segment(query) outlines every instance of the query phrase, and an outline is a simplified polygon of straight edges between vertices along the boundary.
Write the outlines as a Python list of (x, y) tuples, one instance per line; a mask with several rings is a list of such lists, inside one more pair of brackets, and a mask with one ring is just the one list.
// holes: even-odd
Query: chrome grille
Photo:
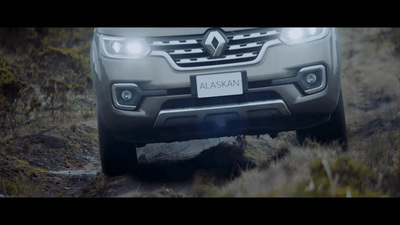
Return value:
[(279, 38), (280, 29), (276, 28), (259, 28), (257, 29), (251, 29), (233, 32), (226, 32), (224, 33), (228, 40), (228, 44), (222, 55), (219, 57), (212, 58), (205, 48), (202, 43), (205, 35), (178, 36), (160, 37), (152, 37), (147, 39), (152, 49), (152, 55), (164, 56), (171, 64), (175, 69), (188, 69), (229, 66), (239, 64), (239, 65), (256, 63), (260, 61), (266, 49), (270, 46), (275, 45), (280, 43)]

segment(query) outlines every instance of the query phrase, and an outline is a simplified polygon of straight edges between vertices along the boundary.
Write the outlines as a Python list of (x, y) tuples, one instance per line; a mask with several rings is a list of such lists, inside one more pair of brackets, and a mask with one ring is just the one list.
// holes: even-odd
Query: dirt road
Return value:
[[(314, 187), (317, 181), (313, 176), (311, 163), (317, 160), (332, 165), (336, 160), (347, 157), (356, 162), (361, 161), (376, 169), (381, 187), (390, 172), (385, 173), (381, 162), (376, 161), (376, 154), (384, 148), (388, 157), (394, 158), (385, 169), (392, 172), (398, 170), (399, 153), (400, 121), (399, 105), (400, 97), (399, 29), (393, 30), (389, 28), (340, 28), (342, 64), (342, 82), (349, 142), (349, 150), (343, 154), (337, 145), (327, 146), (320, 146), (315, 143), (309, 143), (305, 146), (298, 146), (293, 132), (280, 133), (274, 140), (267, 135), (239, 137), (231, 137), (164, 144), (152, 144), (138, 149), (139, 167), (136, 173), (110, 178), (103, 175), (100, 168), (96, 117), (94, 113), (84, 119), (79, 113), (51, 126), (41, 125), (33, 125), (37, 131), (32, 134), (32, 127), (26, 130), (25, 135), (14, 141), (5, 143), (15, 155), (2, 155), (10, 162), (14, 163), (17, 169), (12, 172), (4, 170), (0, 172), (32, 179), (27, 183), (37, 185), (33, 196), (94, 197), (135, 197), (238, 196), (302, 196), (309, 193), (326, 194)], [(90, 100), (77, 99), (76, 111), (94, 107), (93, 94)], [(329, 195), (340, 194), (340, 177), (336, 181), (337, 188), (335, 193), (331, 182)], [(347, 196), (355, 193), (351, 187), (345, 186)], [(30, 168), (25, 161), (36, 169)], [(393, 190), (389, 193), (399, 193)]]

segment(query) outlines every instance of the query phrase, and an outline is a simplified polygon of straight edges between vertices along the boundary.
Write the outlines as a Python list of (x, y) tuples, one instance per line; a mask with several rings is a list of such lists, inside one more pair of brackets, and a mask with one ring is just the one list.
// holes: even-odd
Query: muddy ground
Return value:
[[(312, 142), (309, 146), (298, 146), (293, 132), (280, 133), (274, 140), (268, 135), (231, 137), (164, 144), (152, 144), (138, 149), (139, 166), (136, 173), (111, 178), (104, 176), (101, 172), (97, 134), (97, 126), (93, 93), (75, 98), (68, 115), (60, 115), (55, 123), (50, 117), (26, 125), (21, 131), (20, 137), (2, 142), (5, 150), (0, 152), (2, 160), (0, 171), (4, 177), (19, 177), (19, 184), (2, 184), (8, 192), (0, 193), (4, 197), (12, 196), (25, 197), (182, 197), (209, 196), (303, 196), (298, 192), (297, 183), (311, 178), (308, 164), (317, 157), (336, 157), (343, 154), (352, 158), (368, 161), (368, 150), (374, 143), (378, 152), (382, 146), (393, 149), (397, 158), (400, 144), (398, 144), (400, 119), (399, 106), (400, 89), (399, 36), (393, 35), (394, 31), (389, 28), (340, 28), (342, 64), (342, 82), (349, 142), (349, 150), (345, 153), (341, 153), (337, 145), (315, 147)], [(312, 189), (315, 182), (311, 179), (307, 187)], [(388, 170), (397, 169), (397, 164)], [(83, 111), (91, 113), (83, 115)], [(388, 192), (381, 192), (383, 196)]]

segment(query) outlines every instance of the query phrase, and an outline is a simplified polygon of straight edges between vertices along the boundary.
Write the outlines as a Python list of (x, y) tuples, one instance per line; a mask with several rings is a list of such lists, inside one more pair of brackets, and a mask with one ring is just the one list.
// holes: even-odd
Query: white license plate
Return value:
[(223, 96), (238, 95), (243, 94), (243, 81), (241, 72), (233, 72), (229, 73), (214, 74), (204, 75), (195, 76), (196, 82), (195, 82), (197, 93), (198, 98), (216, 97)]

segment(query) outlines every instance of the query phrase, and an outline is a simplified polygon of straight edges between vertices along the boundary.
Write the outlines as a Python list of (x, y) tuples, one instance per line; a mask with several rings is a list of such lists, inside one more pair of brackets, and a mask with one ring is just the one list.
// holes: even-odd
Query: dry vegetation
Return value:
[(146, 163), (144, 159), (137, 174), (109, 178), (100, 173), (88, 177), (57, 176), (48, 171), (93, 168), (99, 170), (97, 133), (89, 66), (89, 47), (92, 29), (25, 28), (21, 29), (1, 28), (0, 33), (0, 196), (67, 196), (90, 197), (120, 196), (127, 197), (266, 197), (286, 196), (295, 197), (400, 197), (400, 28), (339, 28), (342, 56), (342, 82), (349, 142), (349, 149), (344, 153), (336, 143), (326, 147), (308, 140), (304, 146), (298, 146), (294, 132), (281, 133), (277, 138), (271, 139), (268, 135), (239, 137), (236, 142), (217, 145), (190, 159), (179, 162)]
[(95, 115), (90, 71), (89, 56), (90, 41), (92, 36), (92, 29), (80, 28), (0, 28), (0, 165), (0, 194), (6, 196), (61, 196), (71, 190), (68, 186), (71, 180), (57, 180), (49, 171), (70, 168), (83, 168), (85, 158), (97, 157), (93, 149), (97, 144), (97, 132), (95, 128), (84, 124), (85, 120), (91, 118)]

